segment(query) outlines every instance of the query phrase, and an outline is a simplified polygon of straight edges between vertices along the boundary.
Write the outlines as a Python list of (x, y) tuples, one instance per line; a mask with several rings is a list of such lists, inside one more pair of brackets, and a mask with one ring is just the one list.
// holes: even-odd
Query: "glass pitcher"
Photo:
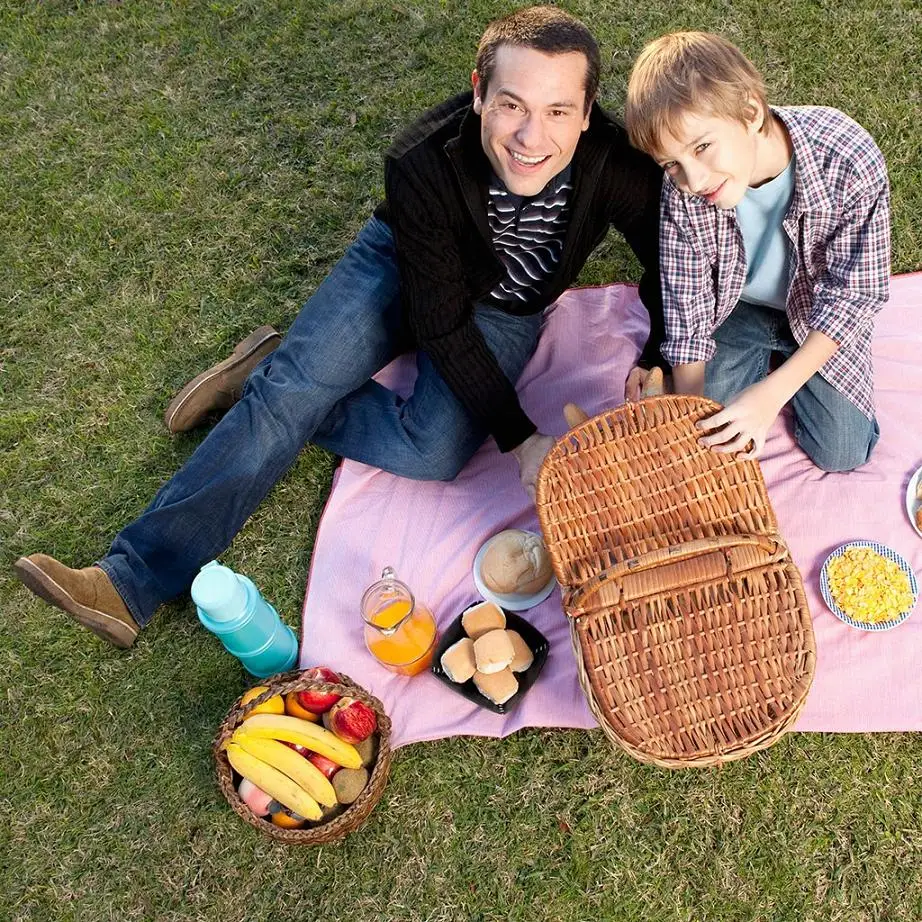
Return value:
[(433, 615), (427, 607), (415, 599), (408, 586), (397, 579), (393, 568), (387, 566), (382, 573), (381, 579), (372, 584), (364, 593), (361, 603), (365, 642), (370, 653), (389, 670), (401, 675), (413, 676), (430, 666), (437, 639), (437, 629)]

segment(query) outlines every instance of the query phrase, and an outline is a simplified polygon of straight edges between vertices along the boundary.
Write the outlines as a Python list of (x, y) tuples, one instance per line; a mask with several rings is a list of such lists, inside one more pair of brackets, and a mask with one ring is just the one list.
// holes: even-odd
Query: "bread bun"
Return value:
[(470, 638), (465, 637), (449, 647), (443, 654), (440, 661), (443, 670), (448, 678), (455, 683), (463, 683), (472, 678), (476, 669), (473, 647), (473, 642)]
[(474, 641), (473, 646), (477, 672), (488, 674), (500, 671), (508, 667), (514, 658), (515, 652), (512, 642), (505, 630), (494, 630), (482, 635)]
[(551, 562), (541, 538), (524, 530), (510, 529), (499, 533), (490, 541), (481, 563), (481, 580), (492, 593), (530, 595), (546, 586), (552, 575)]
[(514, 655), (509, 667), (514, 673), (522, 672), (528, 669), (534, 660), (534, 656), (527, 644), (518, 632), (511, 630), (507, 630), (506, 633), (512, 643)]
[(518, 690), (518, 680), (509, 668), (489, 674), (478, 672), (474, 674), (473, 680), (479, 692), (495, 704), (502, 704), (509, 700)]
[(489, 631), (506, 628), (505, 612), (494, 603), (485, 601), (472, 606), (463, 613), (461, 621), (463, 630), (470, 638), (475, 639)]

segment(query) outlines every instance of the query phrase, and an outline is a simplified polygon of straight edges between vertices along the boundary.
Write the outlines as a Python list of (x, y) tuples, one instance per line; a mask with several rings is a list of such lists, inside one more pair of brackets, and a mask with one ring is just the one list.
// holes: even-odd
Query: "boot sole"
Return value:
[(123, 649), (129, 648), (137, 637), (138, 631), (112, 615), (85, 606), (79, 603), (47, 573), (26, 558), (21, 558), (14, 563), (14, 569), (18, 577), (34, 594), (70, 615), (82, 625), (100, 637), (117, 647)]
[[(196, 427), (215, 407), (207, 406), (198, 411), (192, 411), (189, 419), (177, 423), (178, 418), (190, 403), (199, 397), (203, 388), (219, 376), (236, 368), (255, 357), (260, 360), (275, 349), (282, 338), (280, 334), (270, 326), (264, 326), (257, 329), (237, 345), (230, 356), (200, 374), (187, 384), (169, 403), (164, 414), (164, 421), (167, 428), (171, 433), (183, 432)], [(271, 343), (271, 349), (265, 347)]]

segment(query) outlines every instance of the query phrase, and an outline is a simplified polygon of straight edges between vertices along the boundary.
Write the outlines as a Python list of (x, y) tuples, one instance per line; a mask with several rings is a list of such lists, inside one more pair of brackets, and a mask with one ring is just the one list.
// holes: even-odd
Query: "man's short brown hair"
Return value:
[(635, 62), (628, 83), (625, 117), (631, 143), (639, 149), (655, 155), (665, 133), (675, 136), (681, 119), (689, 112), (743, 122), (753, 119), (759, 109), (764, 116), (760, 131), (771, 132), (771, 120), (763, 77), (737, 47), (720, 36), (703, 32), (687, 31), (668, 34), (646, 44)]
[(592, 34), (582, 22), (559, 8), (547, 6), (535, 6), (522, 9), (489, 24), (479, 43), (475, 67), (479, 78), (481, 99), (485, 98), (487, 86), (493, 74), (497, 50), (504, 45), (530, 48), (549, 55), (555, 55), (575, 52), (583, 54), (587, 61), (587, 69), (584, 87), (585, 93), (585, 107), (586, 111), (598, 94), (601, 66), (600, 50)]

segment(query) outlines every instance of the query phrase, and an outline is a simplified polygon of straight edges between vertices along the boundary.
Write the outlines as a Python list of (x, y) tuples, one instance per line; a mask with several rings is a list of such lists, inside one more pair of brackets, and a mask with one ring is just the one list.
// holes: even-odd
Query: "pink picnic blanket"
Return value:
[[(442, 628), (477, 597), (471, 565), (483, 541), (509, 526), (539, 531), (535, 509), (520, 486), (516, 462), (489, 440), (452, 483), (416, 483), (349, 460), (340, 466), (319, 527), (304, 600), (301, 666), (326, 664), (349, 675), (380, 698), (393, 723), (394, 746), (455, 735), (504, 736), (526, 726), (590, 728), (596, 725), (581, 693), (558, 589), (538, 606), (522, 614), (548, 638), (551, 650), (539, 679), (511, 712), (500, 716), (468, 702), (427, 672), (412, 678), (395, 676), (379, 665), (365, 649), (359, 603), (365, 589), (389, 565), (433, 611)], [(846, 475), (819, 471), (792, 440), (790, 417), (782, 416), (773, 427), (761, 465), (780, 527), (803, 576), (818, 645), (816, 676), (797, 730), (859, 732), (922, 729), (922, 612), (892, 630), (870, 634), (849, 627), (830, 614), (819, 593), (819, 570), (830, 551), (853, 538), (888, 544), (922, 573), (922, 545), (905, 512), (905, 488), (922, 458), (922, 273), (894, 278), (891, 301), (879, 317), (874, 345), (877, 408), (882, 434), (871, 463)], [(561, 407), (570, 400), (594, 414), (621, 402), (625, 377), (647, 335), (647, 319), (633, 286), (615, 285), (567, 291), (550, 314), (541, 341), (518, 386), (524, 407), (542, 431), (559, 436), (566, 431)], [(404, 393), (411, 387), (415, 364), (406, 356), (388, 367), (379, 378)]]

